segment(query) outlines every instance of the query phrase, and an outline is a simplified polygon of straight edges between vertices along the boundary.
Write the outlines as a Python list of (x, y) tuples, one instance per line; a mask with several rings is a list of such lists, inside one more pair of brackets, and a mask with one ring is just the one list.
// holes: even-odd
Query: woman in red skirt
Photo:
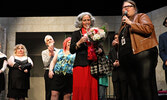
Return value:
[[(88, 37), (84, 34), (86, 34), (90, 27), (94, 26), (94, 24), (95, 18), (88, 12), (83, 12), (77, 16), (77, 19), (75, 25), (76, 28), (81, 28), (78, 30), (73, 32), (72, 37), (70, 48), (70, 52), (73, 54), (74, 53), (76, 53), (76, 57), (74, 62), (73, 75), (73, 95), (72, 100), (98, 100), (98, 80), (94, 77), (92, 76), (90, 72), (90, 68), (89, 63), (92, 61), (98, 60), (94, 50), (93, 45), (91, 42), (88, 42)], [(102, 48), (98, 48), (98, 53), (102, 53)]]

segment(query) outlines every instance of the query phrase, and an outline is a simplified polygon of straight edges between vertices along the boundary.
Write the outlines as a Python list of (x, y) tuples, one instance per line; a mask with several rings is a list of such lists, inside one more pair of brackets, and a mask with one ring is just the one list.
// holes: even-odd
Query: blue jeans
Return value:
[(107, 100), (106, 95), (106, 91), (107, 87), (102, 85), (99, 85), (99, 100)]

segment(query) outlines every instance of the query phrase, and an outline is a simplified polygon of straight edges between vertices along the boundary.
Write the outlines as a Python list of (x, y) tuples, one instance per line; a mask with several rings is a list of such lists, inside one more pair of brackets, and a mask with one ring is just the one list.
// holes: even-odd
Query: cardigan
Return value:
[(74, 66), (72, 67), (81, 66), (83, 67), (89, 65), (89, 60), (87, 58), (88, 53), (87, 50), (88, 49), (87, 44), (86, 42), (80, 44), (80, 48), (76, 49), (76, 44), (80, 39), (82, 36), (81, 29), (76, 31), (75, 30), (72, 34), (72, 37), (70, 46), (70, 50), (71, 54), (77, 53), (76, 54), (75, 61), (74, 62)]
[[(53, 56), (49, 56), (49, 50), (47, 49), (45, 50), (43, 50), (41, 54), (43, 63), (44, 64), (44, 68), (45, 70), (49, 70), (49, 66), (51, 61), (53, 58)], [(55, 48), (53, 49), (55, 50), (54, 53), (57, 51), (59, 51), (59, 49)]]

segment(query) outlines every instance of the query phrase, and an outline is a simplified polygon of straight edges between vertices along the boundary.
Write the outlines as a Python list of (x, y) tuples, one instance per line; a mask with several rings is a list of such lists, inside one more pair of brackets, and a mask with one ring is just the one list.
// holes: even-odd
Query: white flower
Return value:
[(93, 37), (94, 42), (95, 41), (100, 39), (101, 38), (99, 34), (95, 34)]
[(99, 29), (100, 37), (105, 37), (105, 31), (103, 29)]
[(94, 42), (103, 40), (104, 37), (105, 39), (105, 34), (106, 34), (104, 30), (97, 27), (92, 27), (92, 29), (91, 27), (87, 33), (89, 39), (87, 40), (92, 41)]

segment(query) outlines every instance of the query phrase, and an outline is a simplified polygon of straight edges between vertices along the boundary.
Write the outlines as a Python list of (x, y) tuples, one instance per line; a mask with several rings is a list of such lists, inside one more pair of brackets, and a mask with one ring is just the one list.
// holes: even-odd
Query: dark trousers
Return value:
[(115, 97), (116, 95), (116, 100), (128, 100), (128, 86), (126, 80), (122, 81), (120, 81), (116, 80), (118, 81), (113, 81), (114, 93)]
[(107, 86), (99, 85), (99, 100), (107, 100), (106, 93)]
[(127, 74), (125, 72), (125, 68), (124, 70), (123, 66), (119, 66), (118, 68), (114, 68), (114, 70), (112, 72), (112, 79), (114, 90), (114, 95), (116, 96), (116, 100), (131, 100), (129, 99), (128, 98), (128, 93), (129, 95), (128, 89)]
[(165, 79), (167, 85), (167, 70), (165, 70)]
[(134, 54), (131, 53), (125, 56), (121, 57), (120, 58), (120, 63), (124, 68), (125, 66), (128, 77), (128, 83), (132, 92), (132, 94), (134, 98), (134, 100), (158, 100), (158, 96), (157, 87), (156, 83), (155, 70), (157, 63), (158, 52), (156, 47), (150, 49), (139, 53), (134, 55)]
[(51, 80), (48, 76), (49, 70), (46, 70), (44, 74), (45, 86), (45, 100), (50, 100), (51, 98), (51, 89), (50, 88), (51, 84)]

